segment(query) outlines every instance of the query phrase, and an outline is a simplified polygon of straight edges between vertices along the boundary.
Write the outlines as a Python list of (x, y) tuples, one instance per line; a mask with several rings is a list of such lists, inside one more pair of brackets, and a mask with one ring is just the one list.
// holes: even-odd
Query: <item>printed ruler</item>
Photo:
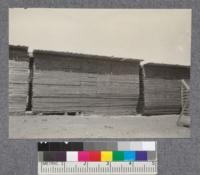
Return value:
[(111, 143), (111, 142), (103, 144), (99, 142), (89, 142), (80, 144), (80, 142), (65, 142), (65, 144), (56, 142), (39, 143), (38, 148), (38, 175), (109, 175), (154, 175), (158, 174), (157, 169), (157, 159), (156, 142), (131, 142)]
[(136, 175), (156, 175), (157, 173), (157, 162), (153, 161), (151, 162), (83, 162), (85, 163), (79, 162), (39, 162), (38, 167), (38, 171), (39, 175), (68, 175), (66, 174), (72, 175), (76, 174), (77, 175), (103, 175), (107, 174), (118, 175), (131, 175), (129, 174)]

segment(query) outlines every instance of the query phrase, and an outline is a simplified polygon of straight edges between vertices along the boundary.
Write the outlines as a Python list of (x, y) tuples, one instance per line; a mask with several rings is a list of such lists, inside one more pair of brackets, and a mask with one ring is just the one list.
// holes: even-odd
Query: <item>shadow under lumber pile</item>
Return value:
[(79, 112), (87, 114), (113, 114), (117, 115), (124, 114), (135, 114), (139, 95), (139, 64), (140, 60), (133, 60), (129, 59), (125, 60), (118, 58), (82, 54), (35, 50), (33, 53), (34, 57), (34, 68), (33, 91), (32, 111), (36, 113), (71, 112)]
[(28, 48), (24, 46), (10, 46), (9, 49), (9, 113), (12, 114), (20, 114), (25, 112), (26, 110), (28, 97), (29, 77), (29, 65)]
[(150, 63), (143, 65), (141, 69), (142, 69), (143, 87), (143, 98), (141, 98), (143, 101), (142, 114), (145, 115), (151, 115), (172, 114), (179, 114), (181, 111), (181, 79), (184, 79), (189, 80), (190, 76), (190, 68), (187, 66), (175, 65), (159, 64)]

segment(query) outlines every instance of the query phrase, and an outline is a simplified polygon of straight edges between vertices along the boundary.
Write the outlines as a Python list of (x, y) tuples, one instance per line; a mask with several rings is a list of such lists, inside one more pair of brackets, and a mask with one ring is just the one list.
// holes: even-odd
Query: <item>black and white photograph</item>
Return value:
[(76, 9), (64, 8), (60, 9), (48, 8), (9, 8), (9, 41), (8, 45), (9, 55), (8, 65), (9, 69), (8, 96), (9, 124), (9, 139), (58, 138), (190, 138), (191, 119), (190, 112), (190, 81), (191, 59), (191, 33), (192, 9), (186, 9)]

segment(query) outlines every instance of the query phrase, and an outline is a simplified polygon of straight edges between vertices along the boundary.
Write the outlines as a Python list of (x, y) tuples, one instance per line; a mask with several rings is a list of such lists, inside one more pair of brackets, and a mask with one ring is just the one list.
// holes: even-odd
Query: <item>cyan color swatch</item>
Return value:
[(127, 161), (132, 161), (136, 160), (136, 152), (134, 151), (124, 151), (124, 160)]

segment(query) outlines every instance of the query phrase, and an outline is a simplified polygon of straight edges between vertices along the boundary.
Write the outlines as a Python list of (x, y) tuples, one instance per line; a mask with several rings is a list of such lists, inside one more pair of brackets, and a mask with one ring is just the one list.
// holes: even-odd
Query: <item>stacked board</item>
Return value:
[(29, 65), (27, 47), (17, 46), (10, 46), (9, 67), (9, 113), (12, 114), (21, 114), (25, 112), (27, 106), (29, 82)]
[(149, 63), (144, 65), (143, 65), (142, 69), (141, 67), (143, 73), (141, 78), (143, 79), (143, 84), (142, 95), (141, 99), (143, 104), (143, 108), (142, 111), (143, 115), (152, 115), (173, 114), (179, 114), (181, 111), (181, 79), (186, 79), (188, 80), (190, 76), (190, 71), (189, 67), (183, 66), (173, 65), (157, 64)]
[(190, 112), (189, 108), (190, 100), (190, 82), (188, 81), (182, 80), (181, 89), (181, 101), (182, 105), (181, 103), (182, 110), (181, 114), (185, 116), (189, 116)]
[(139, 95), (139, 60), (119, 60), (111, 58), (89, 55), (76, 54), (45, 51), (36, 51), (34, 53), (34, 68), (33, 91), (32, 110), (37, 113), (78, 112), (86, 114), (112, 114), (116, 115), (125, 114), (135, 114)]
[(137, 113), (141, 114), (143, 112), (144, 102), (144, 82), (143, 73), (143, 69), (140, 65), (139, 76), (139, 95), (137, 109)]

